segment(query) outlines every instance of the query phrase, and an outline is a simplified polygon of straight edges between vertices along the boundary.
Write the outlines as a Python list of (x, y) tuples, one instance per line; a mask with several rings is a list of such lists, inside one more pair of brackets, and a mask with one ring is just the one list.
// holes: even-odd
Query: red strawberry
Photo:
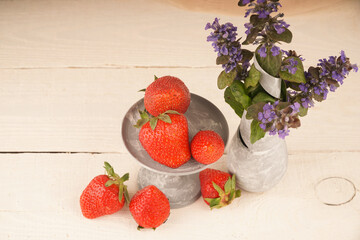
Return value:
[(138, 224), (138, 229), (145, 228), (151, 228), (155, 229), (166, 221), (169, 216), (170, 212), (170, 206), (169, 201), (163, 192), (161, 192), (156, 186), (150, 185), (138, 191), (132, 198), (129, 205), (129, 209), (133, 217)]
[(229, 173), (223, 172), (219, 170), (211, 169), (208, 168), (200, 172), (199, 177), (200, 179), (201, 191), (204, 201), (209, 205), (211, 209), (216, 208), (220, 208), (228, 205), (236, 198), (240, 197), (241, 193), (240, 190), (236, 190), (236, 184), (235, 175), (231, 176)]
[(153, 160), (172, 168), (177, 168), (187, 162), (191, 157), (190, 148), (188, 140), (188, 124), (185, 116), (174, 111), (170, 110), (156, 117), (149, 118), (146, 112), (140, 112), (141, 118), (135, 126), (137, 127), (141, 127), (139, 134), (139, 140), (144, 148)]
[(210, 164), (218, 160), (223, 155), (224, 151), (224, 143), (220, 135), (213, 131), (209, 130), (205, 131), (199, 131), (193, 138), (191, 142), (191, 153), (194, 159), (199, 162), (203, 164)]
[(180, 113), (185, 113), (188, 108), (190, 104), (190, 93), (188, 89), (182, 81), (178, 78), (170, 76), (165, 76), (157, 79), (155, 76), (155, 81), (146, 88), (144, 100), (145, 108), (151, 115), (156, 116), (169, 110), (174, 110)]
[(129, 203), (129, 196), (127, 190), (127, 186), (122, 183), (129, 179), (129, 174), (127, 173), (120, 178), (114, 171), (109, 163), (105, 162), (104, 168), (106, 169), (108, 175), (100, 175), (92, 179), (81, 195), (80, 200), (80, 205), (82, 213), (85, 217), (91, 219), (106, 215), (112, 214), (120, 210), (124, 205), (125, 201)]

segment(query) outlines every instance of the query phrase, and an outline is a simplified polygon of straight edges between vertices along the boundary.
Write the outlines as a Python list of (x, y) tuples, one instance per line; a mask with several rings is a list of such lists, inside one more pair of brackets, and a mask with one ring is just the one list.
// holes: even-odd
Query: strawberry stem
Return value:
[(118, 186), (119, 190), (119, 200), (121, 203), (123, 196), (125, 197), (125, 201), (127, 204), (131, 201), (129, 201), (129, 195), (127, 190), (127, 186), (123, 183), (128, 180), (129, 180), (129, 173), (124, 174), (121, 178), (118, 174), (116, 174), (113, 168), (109, 163), (105, 161), (104, 163), (104, 167), (110, 180), (108, 180), (105, 184), (106, 187), (108, 187), (114, 184), (115, 184)]
[(213, 181), (213, 186), (220, 196), (216, 198), (205, 198), (205, 202), (206, 200), (208, 202), (211, 209), (216, 208), (220, 208), (228, 205), (236, 198), (240, 197), (241, 195), (241, 191), (236, 189), (236, 182), (235, 175), (233, 175), (233, 176), (229, 178), (225, 184), (223, 189), (215, 183)]

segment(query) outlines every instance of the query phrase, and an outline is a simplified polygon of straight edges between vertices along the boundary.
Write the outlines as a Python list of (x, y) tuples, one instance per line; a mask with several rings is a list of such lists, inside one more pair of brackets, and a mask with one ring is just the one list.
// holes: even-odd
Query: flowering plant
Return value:
[[(246, 39), (240, 44), (241, 38), (237, 38), (237, 28), (231, 23), (220, 24), (217, 18), (211, 23), (206, 23), (205, 30), (213, 30), (207, 38), (217, 53), (216, 64), (222, 65), (224, 70), (219, 75), (217, 84), (219, 89), (225, 89), (224, 96), (227, 103), (233, 108), (237, 115), (241, 117), (246, 109), (246, 118), (251, 120), (251, 144), (265, 136), (266, 131), (271, 135), (277, 135), (281, 138), (285, 138), (289, 133), (291, 128), (296, 128), (300, 126), (300, 117), (304, 117), (307, 113), (308, 109), (314, 106), (314, 100), (320, 102), (326, 99), (329, 91), (334, 92), (342, 83), (351, 70), (357, 72), (358, 68), (356, 64), (351, 64), (344, 51), (340, 51), (340, 56), (333, 56), (319, 60), (318, 66), (310, 67), (305, 71), (302, 63), (304, 59), (293, 50), (285, 51), (276, 45), (282, 42), (290, 43), (292, 39), (292, 34), (287, 23), (283, 19), (284, 13), (275, 14), (281, 6), (278, 0), (240, 0), (238, 6), (247, 6), (245, 17), (249, 16), (249, 22), (244, 25), (246, 29)], [(264, 82), (261, 71), (272, 76), (270, 80), (277, 81), (279, 89), (278, 93), (266, 90), (269, 83)], [(241, 46), (248, 44), (259, 45), (254, 52), (245, 49)], [(254, 64), (249, 63), (253, 58)]]

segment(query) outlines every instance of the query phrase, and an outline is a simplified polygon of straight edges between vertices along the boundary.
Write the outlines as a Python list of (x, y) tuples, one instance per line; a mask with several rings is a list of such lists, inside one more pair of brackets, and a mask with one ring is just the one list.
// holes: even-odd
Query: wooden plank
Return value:
[[(243, 10), (240, 9), (237, 16), (221, 13), (220, 1), (209, 1), (213, 12), (190, 12), (161, 2), (141, 0), (125, 1), (110, 0), (106, 1), (52, 1), (46, 4), (42, 1), (26, 1), (0, 1), (0, 68), (41, 68), (92, 67), (119, 68), (139, 66), (206, 67), (215, 65), (215, 55), (206, 39), (209, 32), (204, 30), (205, 24), (218, 16), (224, 22), (231, 21), (239, 28), (239, 37), (244, 35), (245, 29), (243, 25), (248, 20), (243, 17)], [(286, 16), (285, 20), (289, 23), (294, 34), (294, 39), (292, 45), (282, 45), (284, 49), (294, 48), (300, 53), (312, 64), (319, 58), (339, 53), (340, 49), (345, 48), (353, 58), (360, 55), (357, 41), (360, 37), (359, 24), (360, 18), (358, 14), (360, 6), (356, 1), (346, 1), (327, 7), (328, 3), (311, 4), (314, 8), (299, 6), (295, 8), (304, 13), (300, 15)], [(187, 8), (196, 9), (197, 1)], [(238, 9), (236, 2), (232, 1), (233, 9)], [(310, 8), (314, 11), (307, 12)], [(204, 11), (209, 7), (204, 7)]]
[[(4, 152), (21, 151), (36, 151), (85, 152), (127, 152), (122, 143), (121, 130), (121, 122), (127, 111), (136, 101), (143, 97), (143, 93), (137, 92), (152, 82), (154, 73), (159, 76), (170, 75), (180, 77), (192, 92), (209, 99), (222, 111), (228, 122), (231, 136), (234, 134), (240, 122), (239, 118), (229, 106), (223, 101), (223, 91), (217, 90), (216, 81), (220, 68), (214, 69), (159, 69), (59, 69), (17, 70), (2, 70), (0, 74), (1, 81), (0, 88), (0, 151)], [(351, 74), (342, 87), (338, 89), (336, 93), (330, 93), (327, 100), (316, 105), (302, 121), (302, 127), (292, 130), (287, 140), (290, 153), (312, 151), (358, 151), (360, 139), (359, 113), (353, 103), (360, 102), (360, 95), (354, 93), (360, 92), (360, 87), (356, 80), (356, 74)], [(353, 101), (349, 103), (349, 95)]]
[[(223, 209), (210, 211), (202, 199), (185, 208), (172, 210), (168, 222), (154, 231), (137, 231), (136, 226), (127, 207), (120, 212), (113, 215), (91, 220), (85, 219), (81, 214), (79, 206), (79, 197), (83, 189), (94, 176), (105, 173), (102, 167), (104, 161), (110, 162), (118, 173), (130, 172), (129, 190), (131, 197), (136, 191), (136, 177), (139, 166), (128, 154), (100, 154), (96, 155), (82, 154), (0, 154), (0, 181), (0, 239), (32, 239), (40, 240), (55, 239), (107, 239), (119, 237), (134, 239), (182, 239), (186, 238), (199, 239), (225, 238), (230, 239), (324, 239), (335, 240), (339, 239), (356, 240), (360, 238), (360, 198), (358, 193), (348, 204), (336, 206), (324, 205), (317, 197), (315, 188), (322, 179), (335, 176), (349, 179), (359, 190), (360, 184), (359, 165), (360, 153), (318, 153), (290, 155), (287, 173), (281, 182), (270, 191), (260, 194), (243, 192), (241, 198), (237, 199), (229, 206)], [(226, 170), (225, 158), (216, 163), (215, 168)]]
[[(21, 151), (42, 151), (87, 152), (127, 152), (122, 143), (121, 130), (121, 122), (127, 111), (136, 101), (143, 97), (143, 93), (136, 92), (152, 82), (154, 73), (159, 76), (172, 75), (180, 77), (191, 91), (210, 100), (222, 111), (228, 122), (231, 136), (234, 134), (240, 122), (239, 118), (223, 100), (223, 91), (218, 90), (216, 86), (216, 78), (221, 69), (160, 69), (110, 69), (86, 70), (82, 69), (24, 70), (2, 70), (1, 74), (0, 95), (0, 108), (2, 112), (0, 116), (0, 151), (4, 152)], [(356, 107), (348, 101), (348, 96), (352, 96), (352, 102), (360, 102), (360, 96), (354, 93), (360, 91), (359, 86), (355, 80), (356, 75), (351, 74), (343, 86), (335, 93), (330, 93), (327, 100), (317, 104), (302, 121), (302, 128), (291, 130), (291, 136), (287, 137), (289, 152), (320, 151), (359, 151), (360, 127), (356, 120), (360, 117)]]

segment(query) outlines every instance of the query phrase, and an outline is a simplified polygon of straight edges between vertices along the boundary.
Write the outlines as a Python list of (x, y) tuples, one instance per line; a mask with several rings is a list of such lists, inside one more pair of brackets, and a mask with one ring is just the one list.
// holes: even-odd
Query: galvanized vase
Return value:
[(230, 144), (227, 159), (228, 168), (231, 173), (236, 175), (237, 183), (238, 187), (249, 192), (263, 192), (270, 189), (280, 182), (286, 171), (288, 159), (287, 149), (285, 141), (277, 136), (271, 136), (267, 133), (265, 137), (252, 144), (250, 141), (250, 130), (251, 120), (247, 120), (244, 113), (239, 127)]
[[(270, 136), (267, 132), (265, 137), (252, 144), (250, 141), (251, 127), (251, 120), (246, 119), (246, 111), (244, 111), (240, 125), (233, 138), (230, 144), (228, 152), (227, 163), (229, 171), (236, 175), (238, 187), (249, 192), (263, 192), (270, 189), (280, 182), (287, 169), (288, 155), (285, 141), (277, 136)], [(254, 57), (254, 61), (255, 67), (261, 72), (260, 84), (268, 93), (276, 98), (280, 98), (281, 83), (281, 79), (273, 77), (262, 69)]]

